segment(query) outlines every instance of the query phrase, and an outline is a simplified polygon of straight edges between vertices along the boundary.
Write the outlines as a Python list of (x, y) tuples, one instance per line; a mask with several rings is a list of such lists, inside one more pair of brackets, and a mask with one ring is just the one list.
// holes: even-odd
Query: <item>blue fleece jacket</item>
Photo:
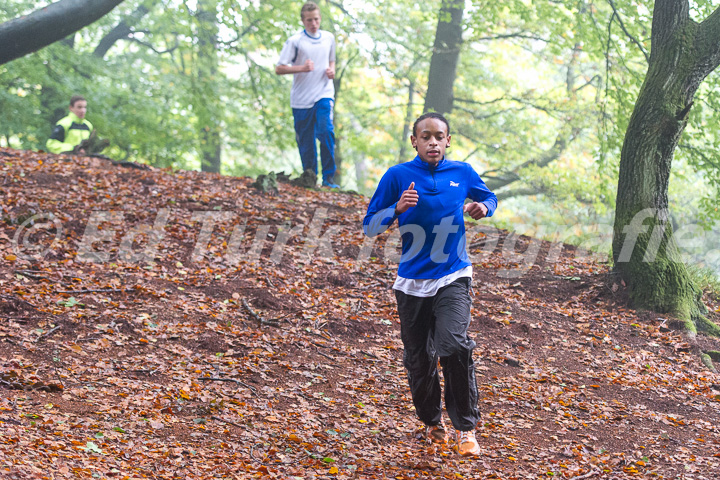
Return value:
[[(468, 163), (443, 159), (434, 168), (416, 156), (414, 160), (391, 167), (382, 178), (370, 202), (363, 223), (364, 233), (368, 236), (375, 236), (385, 231), (397, 218), (402, 236), (402, 252), (398, 273), (400, 277), (415, 279), (437, 279), (470, 265), (466, 247), (463, 207), (466, 198), (483, 203), (488, 209), (487, 217), (492, 216), (497, 206), (497, 197), (487, 187), (480, 177)], [(395, 208), (402, 194), (413, 181), (419, 198), (418, 204), (398, 216), (395, 215)]]

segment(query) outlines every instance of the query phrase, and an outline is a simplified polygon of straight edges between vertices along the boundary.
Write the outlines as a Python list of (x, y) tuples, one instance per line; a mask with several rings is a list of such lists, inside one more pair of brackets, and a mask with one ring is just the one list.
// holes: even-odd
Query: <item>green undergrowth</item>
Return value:
[(690, 276), (699, 288), (714, 300), (720, 300), (720, 277), (717, 272), (711, 269), (694, 265), (687, 265), (688, 271)]

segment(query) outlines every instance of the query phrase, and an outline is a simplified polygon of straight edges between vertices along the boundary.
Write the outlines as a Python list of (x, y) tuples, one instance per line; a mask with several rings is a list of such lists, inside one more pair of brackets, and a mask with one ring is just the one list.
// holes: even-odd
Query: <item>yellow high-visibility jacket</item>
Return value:
[(93, 125), (86, 119), (81, 119), (71, 111), (67, 116), (58, 121), (55, 126), (49, 139), (47, 140), (46, 145), (48, 151), (55, 154), (72, 151), (74, 147), (81, 143), (83, 140), (88, 139), (93, 129)]

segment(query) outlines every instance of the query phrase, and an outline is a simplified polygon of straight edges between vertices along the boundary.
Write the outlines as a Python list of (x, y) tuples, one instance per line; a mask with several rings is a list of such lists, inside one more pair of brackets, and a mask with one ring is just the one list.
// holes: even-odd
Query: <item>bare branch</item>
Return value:
[(455, 101), (458, 102), (476, 105), (491, 105), (499, 102), (506, 99), (507, 98), (503, 96), (492, 100), (484, 102), (479, 101), (470, 99), (460, 98), (455, 97)]
[(242, 303), (245, 308), (252, 317), (262, 325), (268, 325), (278, 327), (279, 323), (273, 320), (267, 320), (252, 310), (252, 309), (245, 299), (243, 298)]
[(151, 44), (138, 39), (130, 35), (126, 40), (137, 43), (147, 48), (160, 55), (167, 54), (171, 53), (179, 47), (179, 44), (167, 49), (162, 51), (157, 49)]
[(232, 46), (237, 42), (243, 37), (252, 31), (257, 25), (260, 21), (260, 19), (255, 19), (253, 22), (240, 32), (237, 35), (234, 39), (227, 41), (217, 41), (218, 45)]
[(618, 13), (615, 5), (613, 0), (607, 0), (613, 10), (615, 18), (617, 18), (619, 24), (621, 28), (628, 38), (632, 40), (638, 47), (645, 57), (649, 63), (649, 54), (645, 50), (641, 43), (633, 36), (627, 30), (622, 19)]
[(132, 26), (137, 23), (150, 11), (145, 5), (140, 5), (136, 10), (127, 17), (122, 20), (106, 35), (101, 40), (93, 53), (96, 57), (103, 58), (112, 47), (118, 41), (131, 35), (133, 33)]
[(327, 0), (327, 3), (334, 6), (343, 12), (346, 16), (352, 18), (354, 21), (355, 19), (345, 8), (341, 3), (335, 1), (329, 0)]
[(553, 43), (549, 40), (529, 33), (524, 33), (518, 32), (516, 33), (501, 34), (495, 35), (482, 37), (470, 38), (469, 40), (470, 42), (477, 41), (490, 41), (506, 39), (513, 38), (517, 38), (533, 40), (541, 41), (547, 43)]
[(518, 197), (526, 196), (539, 195), (546, 193), (543, 189), (537, 188), (518, 188), (520, 189), (509, 190), (505, 192), (501, 192), (497, 193), (498, 199), (500, 201)]
[(697, 147), (691, 145), (685, 144), (678, 144), (678, 148), (690, 151), (694, 154), (702, 158), (705, 163), (711, 166), (715, 169), (720, 169), (720, 163), (716, 160), (709, 157), (704, 151)]
[(585, 83), (579, 87), (575, 88), (572, 92), (576, 93), (585, 88), (591, 85), (595, 82), (602, 79), (599, 74), (596, 74)]
[(536, 166), (541, 168), (546, 166), (560, 157), (567, 147), (568, 143), (572, 141), (577, 135), (577, 130), (572, 130), (559, 133), (553, 146), (538, 157), (527, 161), (509, 170), (500, 172), (500, 175), (494, 176), (484, 173), (480, 176), (486, 179), (486, 183), (489, 189), (494, 191), (504, 187), (521, 179), (519, 172), (524, 169), (532, 166)]
[(231, 378), (206, 377), (199, 377), (198, 380), (203, 381), (209, 381), (228, 382), (232, 382), (244, 387), (250, 390), (254, 393), (257, 393), (257, 391), (254, 387), (247, 384), (241, 381)]
[(134, 288), (116, 289), (110, 288), (106, 288), (104, 289), (93, 289), (71, 290), (58, 290), (57, 293), (70, 294), (100, 293), (126, 293), (131, 292), (135, 290)]

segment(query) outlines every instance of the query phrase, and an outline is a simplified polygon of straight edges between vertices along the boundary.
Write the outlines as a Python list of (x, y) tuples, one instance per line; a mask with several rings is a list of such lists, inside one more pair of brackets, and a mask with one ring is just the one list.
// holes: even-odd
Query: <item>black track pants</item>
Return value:
[(404, 346), (404, 362), (417, 415), (425, 425), (434, 425), (440, 422), (442, 413), (440, 379), (437, 366), (439, 357), (445, 382), (445, 407), (455, 429), (463, 431), (473, 430), (479, 420), (477, 383), (472, 355), (475, 344), (467, 335), (470, 318), (471, 301), (469, 293), (471, 278), (463, 277), (442, 288), (432, 297), (417, 297), (395, 290), (401, 326), (401, 336)]

